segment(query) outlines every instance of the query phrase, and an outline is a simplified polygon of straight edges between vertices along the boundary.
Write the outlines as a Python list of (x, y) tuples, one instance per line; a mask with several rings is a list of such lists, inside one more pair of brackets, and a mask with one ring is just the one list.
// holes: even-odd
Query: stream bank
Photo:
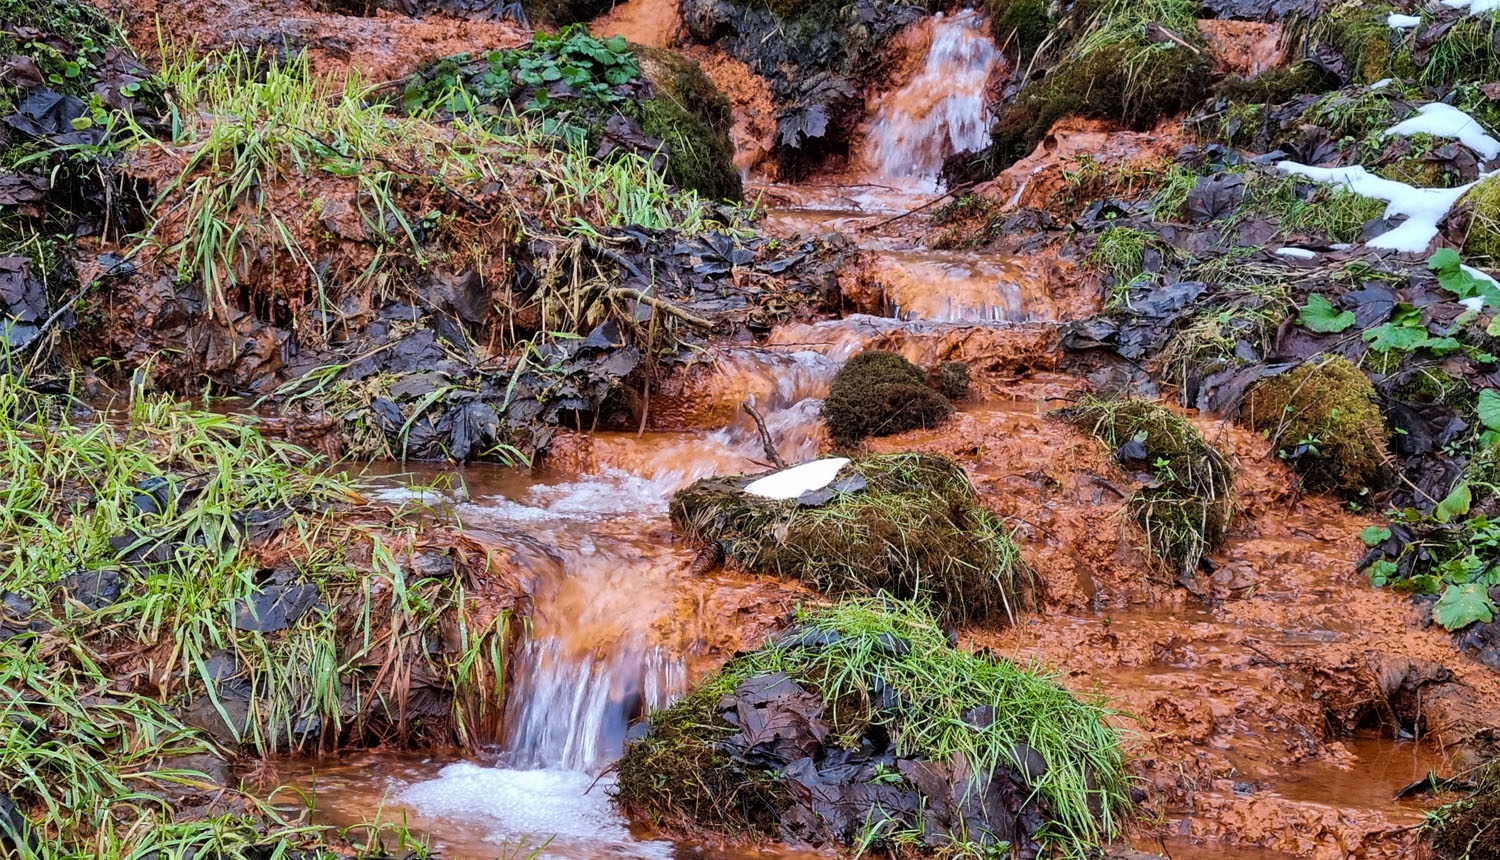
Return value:
[[(481, 605), (522, 604), (532, 630), (506, 654), (506, 690), (489, 692), (494, 728), (461, 764), (441, 748), (417, 766), (402, 756), (284, 762), (277, 775), (319, 790), (322, 821), (355, 824), (384, 802), (457, 857), (556, 828), (561, 856), (692, 856), (706, 849), (628, 827), (588, 786), (646, 711), (671, 701), (736, 653), (757, 647), (815, 595), (779, 579), (710, 571), (666, 523), (667, 499), (697, 479), (762, 470), (766, 448), (743, 402), (755, 405), (780, 456), (793, 464), (830, 450), (817, 417), (835, 371), (862, 348), (887, 348), (926, 368), (954, 359), (969, 365), (974, 394), (946, 425), (868, 442), (871, 452), (939, 452), (964, 465), (986, 506), (1022, 529), (1024, 557), (1045, 584), (1040, 610), (1009, 630), (982, 623), (962, 630), (962, 643), (1057, 667), (1078, 694), (1101, 691), (1138, 722), (1131, 746), (1140, 814), (1126, 836), (1143, 850), (1181, 856), (1400, 857), (1419, 850), (1419, 803), (1392, 797), (1427, 771), (1460, 772), (1494, 745), (1494, 675), (1430, 623), (1430, 603), (1372, 589), (1353, 571), (1384, 506), (1411, 504), (1423, 520), (1455, 487), (1448, 444), (1482, 422), (1451, 384), (1380, 402), (1390, 415), (1419, 401), (1426, 435), (1408, 432), (1395, 453), (1418, 493), (1357, 497), (1357, 512), (1298, 483), (1312, 454), (1301, 438), (1271, 442), (1231, 421), (1195, 414), (1191, 422), (1234, 463), (1240, 515), (1189, 589), (1164, 576), (1129, 525), (1127, 501), (1152, 475), (1047, 413), (1086, 390), (1170, 394), (1218, 412), (1212, 391), (1260, 379), (1267, 367), (1334, 351), (1402, 386), (1415, 362), (1372, 354), (1353, 333), (1395, 324), (1438, 341), (1469, 307), (1417, 258), (1332, 247), (1397, 227), (1363, 203), (1313, 183), (1276, 184), (1269, 199), (1253, 195), (1270, 171), (1144, 113), (1050, 123), (1040, 148), (987, 184), (939, 200), (938, 168), (985, 141), (985, 103), (1027, 64), (983, 39), (984, 18), (897, 10), (913, 22), (881, 77), (829, 79), (842, 140), (798, 154), (762, 147), (805, 184), (750, 184), (772, 211), (755, 227), (671, 193), (667, 226), (641, 227), (595, 188), (571, 202), (594, 229), (576, 244), (559, 216), (540, 245), (496, 229), (522, 266), (423, 280), (410, 294), (446, 303), (438, 312), (370, 301), (290, 322), (283, 309), (249, 302), (226, 339), (211, 323), (202, 342), (185, 336), (182, 284), (156, 277), (157, 305), (128, 313), (118, 304), (93, 309), (127, 341), (149, 331), (163, 346), (187, 339), (224, 361), (215, 385), (265, 395), (292, 378), (268, 427), (328, 451), (534, 460), (529, 472), (473, 466), (449, 487), (415, 494), (489, 552), (504, 553), (509, 584)], [(305, 42), (318, 71), (358, 67), (372, 51), (384, 59), (365, 71), (393, 80), (447, 51), (522, 44), (511, 25), (317, 14)], [(519, 345), (493, 320), (463, 317), (497, 293), (581, 269), (614, 313), (607, 323), (570, 317), (576, 339)], [(491, 160), (488, 186), (453, 163), (396, 211), (446, 198), (430, 227), (438, 237), (469, 204), (519, 206), (531, 217), (550, 217), (544, 194), (508, 196), (529, 174), (558, 169), (555, 151), (541, 145)], [(389, 245), (362, 215), (364, 185), (327, 194), (318, 221), (343, 242)], [(1484, 344), (1453, 332), (1459, 350), (1422, 345), (1421, 366), (1485, 387)], [(545, 439), (501, 440), (492, 427), (515, 402), (538, 403)], [(1322, 108), (1406, 111), (1418, 97), (1339, 89)], [(1267, 141), (1316, 167), (1351, 157), (1308, 137)], [(1303, 96), (1262, 109), (1262, 130), (1291, 127), (1312, 108)], [(1469, 182), (1482, 161), (1433, 149), (1445, 184)], [(170, 360), (153, 376), (165, 389), (194, 393), (198, 369)], [(738, 105), (800, 110), (803, 124), (815, 111), (771, 87)], [(442, 35), (441, 48), (394, 52), (388, 46), (414, 26)], [(109, 287), (121, 303), (153, 296), (134, 275)], [(1206, 43), (1164, 13), (1151, 23), (1203, 51)], [(331, 390), (318, 368), (384, 387)], [(657, 272), (673, 273), (656, 306), (638, 299)], [(115, 376), (131, 373), (150, 348), (115, 355)], [(1207, 342), (1185, 356), (1166, 341), (1189, 330)], [(933, 106), (933, 82), (964, 81), (958, 96)], [(1410, 540), (1377, 547), (1398, 567)], [(1295, 253), (1245, 252), (1268, 237)], [(1307, 314), (1314, 293), (1331, 301), (1324, 315)], [(1332, 220), (1290, 220), (1322, 206)], [(699, 327), (663, 308), (711, 318)], [(409, 497), (385, 481), (386, 504)], [(669, 316), (672, 341), (654, 339)]]

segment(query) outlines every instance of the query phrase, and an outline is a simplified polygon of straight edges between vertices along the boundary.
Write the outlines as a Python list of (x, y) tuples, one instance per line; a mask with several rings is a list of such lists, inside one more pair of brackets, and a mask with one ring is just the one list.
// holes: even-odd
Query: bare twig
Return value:
[(606, 289), (609, 294), (637, 300), (655, 309), (680, 319), (692, 325), (707, 329), (713, 329), (715, 322), (693, 314), (667, 301), (647, 295), (639, 290), (625, 287), (612, 287)]
[(785, 469), (787, 465), (780, 456), (775, 446), (772, 438), (762, 417), (748, 399), (742, 405), (744, 410), (750, 415), (756, 425), (764, 451), (769, 460), (779, 469)]
[(861, 232), (867, 232), (905, 218), (929, 208), (941, 201), (955, 194), (972, 188), (975, 183), (970, 182), (960, 185), (950, 189), (943, 194), (919, 206), (869, 225), (859, 228)]

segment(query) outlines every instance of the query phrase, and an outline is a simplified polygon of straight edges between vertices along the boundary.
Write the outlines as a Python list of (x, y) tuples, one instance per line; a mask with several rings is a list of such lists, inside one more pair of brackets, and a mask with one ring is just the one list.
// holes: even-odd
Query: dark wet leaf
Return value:
[(75, 600), (91, 610), (99, 610), (117, 602), (122, 592), (122, 581), (117, 571), (108, 569), (82, 572), (65, 577), (58, 582), (71, 599)]
[(1366, 329), (1384, 322), (1388, 320), (1395, 306), (1396, 297), (1393, 291), (1377, 283), (1372, 283), (1359, 290), (1347, 293), (1340, 298), (1340, 306), (1353, 310), (1355, 325), (1362, 329)]
[(309, 582), (289, 586), (269, 585), (244, 598), (235, 599), (233, 625), (238, 630), (266, 633), (278, 631), (294, 623), (319, 603), (319, 593), (317, 587)]
[(15, 113), (3, 118), (4, 123), (19, 132), (37, 138), (44, 138), (67, 135), (74, 132), (73, 121), (85, 116), (88, 106), (78, 98), (61, 94), (49, 89), (39, 89), (32, 92), (18, 107)]
[(1200, 177), (1196, 185), (1188, 194), (1183, 207), (1183, 214), (1193, 222), (1199, 224), (1222, 219), (1233, 213), (1239, 206), (1244, 196), (1244, 180), (1240, 174), (1219, 174), (1211, 177)]

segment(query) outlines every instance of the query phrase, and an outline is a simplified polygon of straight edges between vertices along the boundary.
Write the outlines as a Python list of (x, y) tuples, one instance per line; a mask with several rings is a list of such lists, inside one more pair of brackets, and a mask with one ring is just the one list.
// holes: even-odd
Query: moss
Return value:
[(822, 418), (835, 445), (850, 447), (867, 437), (889, 435), (913, 429), (933, 427), (952, 412), (952, 405), (942, 395), (928, 387), (922, 371), (895, 353), (869, 349), (851, 358), (834, 378), (822, 408)]
[(1397, 9), (1391, 4), (1371, 4), (1357, 0), (1347, 0), (1329, 7), (1318, 17), (1293, 23), (1288, 32), (1288, 41), (1295, 55), (1306, 56), (1319, 45), (1327, 45), (1343, 57), (1352, 79), (1357, 83), (1369, 84), (1387, 77), (1415, 77), (1416, 67), (1405, 44), (1407, 34), (1388, 25), (1386, 17)]
[(1049, 0), (988, 0), (986, 6), (993, 40), (1011, 55), (1020, 58), (1022, 66), (1036, 51), (1052, 29), (1053, 22), (1048, 14)]
[(1200, 53), (1174, 43), (1150, 43), (1139, 37), (1099, 45), (1078, 56), (1065, 59), (1036, 82), (1027, 84), (997, 119), (993, 133), (1001, 164), (1007, 164), (1027, 155), (1059, 119), (1071, 115), (1110, 120), (1141, 129), (1202, 99), (1212, 78), (1212, 59), (1206, 50)]
[(733, 124), (732, 109), (727, 99), (706, 76), (696, 62), (666, 49), (635, 46), (644, 75), (652, 84), (657, 94), (640, 104), (640, 122), (644, 132), (665, 142), (669, 149), (666, 176), (669, 182), (713, 199), (739, 200), (742, 196), (741, 176), (734, 162), (734, 149), (730, 134)]
[(1492, 176), (1483, 180), (1465, 195), (1463, 205), (1468, 212), (1469, 218), (1464, 236), (1463, 249), (1466, 255), (1473, 257), (1487, 258), (1492, 261), (1500, 260), (1500, 176)]
[(1337, 79), (1310, 61), (1302, 61), (1283, 69), (1266, 71), (1249, 78), (1231, 77), (1221, 82), (1214, 90), (1215, 96), (1233, 104), (1281, 104), (1303, 94), (1322, 92), (1338, 84)]
[(961, 401), (969, 396), (971, 388), (971, 375), (969, 365), (960, 361), (947, 361), (939, 364), (929, 371), (927, 381), (930, 386), (949, 401)]
[(1089, 399), (1063, 413), (1067, 419), (1119, 452), (1131, 451), (1125, 465), (1138, 462), (1150, 471), (1151, 481), (1128, 497), (1125, 505), (1146, 538), (1147, 550), (1179, 575), (1193, 576), (1204, 555), (1223, 543), (1237, 505), (1232, 470), (1225, 455), (1207, 442), (1185, 418), (1158, 404), (1146, 401)]
[(959, 465), (937, 454), (877, 455), (857, 460), (845, 470), (864, 479), (865, 487), (837, 493), (823, 505), (810, 506), (761, 498), (741, 491), (753, 477), (707, 479), (676, 494), (669, 509), (674, 523), (688, 537), (721, 545), (727, 557), (743, 569), (796, 577), (815, 590), (834, 596), (888, 593), (904, 599), (928, 600), (946, 620), (956, 621), (986, 618), (1002, 610), (1012, 613), (1028, 575), (1009, 530), (993, 513), (979, 504), (975, 491)]
[(1387, 478), (1386, 460), (1390, 435), (1378, 406), (1373, 386), (1365, 374), (1341, 356), (1309, 361), (1288, 372), (1261, 382), (1250, 391), (1242, 409), (1242, 420), (1252, 428), (1267, 434), (1283, 455), (1299, 471), (1308, 489), (1354, 499), (1380, 488)]
[[(798, 613), (795, 631), (750, 653), (736, 657), (671, 707), (651, 715), (647, 735), (627, 747), (617, 766), (617, 799), (632, 816), (657, 822), (679, 832), (708, 830), (760, 839), (777, 839), (782, 815), (796, 804), (775, 758), (739, 752), (731, 742), (742, 730), (725, 719), (723, 701), (750, 679), (782, 677), (810, 695), (817, 709), (803, 718), (830, 727), (818, 752), (831, 760), (846, 750), (854, 767), (876, 755), (890, 762), (880, 784), (916, 793), (911, 809), (883, 809), (880, 816), (896, 816), (893, 828), (871, 827), (847, 836), (860, 839), (894, 831), (923, 833), (920, 809), (941, 809), (945, 804), (924, 794), (936, 780), (926, 780), (920, 788), (897, 775), (912, 772), (898, 762), (965, 763), (976, 772), (1009, 771), (1023, 767), (1037, 771), (1019, 809), (1006, 810), (1030, 819), (1028, 834), (1060, 856), (1079, 856), (1111, 837), (1128, 802), (1120, 738), (1103, 706), (1073, 697), (1054, 678), (1003, 659), (955, 649), (931, 615), (915, 605), (872, 599)], [(985, 851), (981, 826), (955, 835), (951, 843), (908, 844), (900, 857), (914, 852), (952, 857), (1003, 856)], [(1035, 852), (1035, 844), (1011, 847)], [(860, 848), (895, 848), (881, 843)]]

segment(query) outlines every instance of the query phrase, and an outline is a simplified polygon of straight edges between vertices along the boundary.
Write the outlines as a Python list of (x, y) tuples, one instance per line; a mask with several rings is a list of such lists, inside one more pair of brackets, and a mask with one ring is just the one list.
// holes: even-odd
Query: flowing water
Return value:
[[(316, 794), (319, 820), (339, 824), (402, 816), (451, 860), (509, 855), (518, 845), (545, 846), (542, 855), (571, 858), (795, 858), (797, 853), (776, 847), (738, 854), (664, 841), (633, 829), (610, 807), (608, 764), (618, 756), (632, 725), (650, 709), (666, 704), (727, 655), (723, 638), (709, 627), (707, 602), (733, 603), (765, 585), (721, 575), (707, 579), (690, 574), (694, 552), (675, 540), (665, 515), (671, 494), (700, 477), (766, 468), (762, 442), (739, 404), (748, 399), (762, 414), (780, 455), (790, 463), (810, 459), (819, 452), (818, 404), (840, 362), (869, 343), (899, 335), (915, 348), (964, 325), (1007, 326), (1056, 318), (1046, 290), (1029, 261), (929, 250), (901, 233), (900, 213), (934, 199), (943, 158), (985, 143), (984, 90), (1000, 58), (979, 15), (966, 12), (924, 23), (925, 58), (901, 87), (871, 100), (862, 170), (837, 187), (764, 188), (774, 207), (767, 226), (789, 234), (842, 230), (878, 256), (890, 314), (784, 327), (764, 345), (715, 351), (709, 379), (678, 400), (653, 401), (653, 426), (697, 429), (594, 435), (580, 465), (541, 469), (527, 475), (475, 466), (462, 471), (443, 508), (468, 531), (514, 552), (530, 579), (532, 634), (515, 659), (503, 744), (486, 761), (454, 761), (388, 754), (284, 765), (282, 777)], [(1185, 677), (1201, 685), (1235, 680), (1202, 649), (1238, 649), (1245, 634), (1271, 635), (1260, 628), (1136, 607), (1097, 616), (1050, 619), (1052, 635), (1082, 642), (1103, 630), (1181, 631), (1182, 652), (1100, 670), (1106, 690), (1179, 689)], [(1403, 821), (1416, 816), (1415, 808), (1391, 809), (1391, 791), (1425, 772), (1433, 757), (1416, 745), (1370, 739), (1350, 743), (1349, 762), (1330, 768), (1314, 762), (1281, 773), (1274, 794), (1292, 802), (1326, 803), (1335, 784), (1343, 802)], [(970, 417), (1043, 450), (1051, 443), (1037, 417), (1046, 404), (1023, 398), (1012, 404), (973, 405)], [(1180, 837), (1163, 843), (1175, 858), (1221, 857), (1254, 860), (1289, 855), (1198, 847)], [(1260, 774), (1255, 752), (1265, 733), (1250, 727), (1239, 736), (1248, 751), (1237, 767)], [(655, 20), (661, 3), (633, 16), (627, 3), (615, 20)], [(1182, 835), (1195, 833), (1187, 810), (1167, 810), (1183, 817)], [(402, 496), (401, 482), (391, 480), (391, 498)], [(1231, 779), (1223, 788), (1226, 798), (1240, 790)]]

